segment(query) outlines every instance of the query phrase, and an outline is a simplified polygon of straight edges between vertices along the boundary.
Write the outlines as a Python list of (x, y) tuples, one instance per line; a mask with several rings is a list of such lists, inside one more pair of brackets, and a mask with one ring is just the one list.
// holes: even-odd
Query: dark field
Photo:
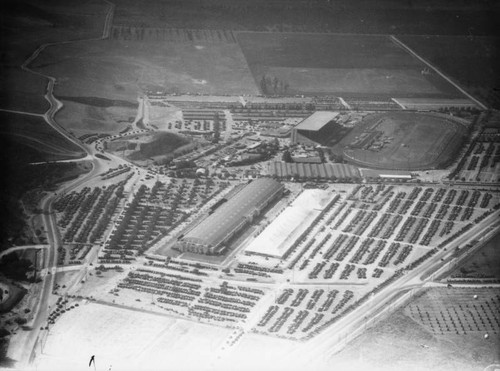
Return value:
[[(24, 147), (30, 148), (33, 153), (33, 157), (31, 161), (42, 161), (57, 160), (80, 157), (83, 157), (83, 151), (77, 146), (56, 132), (44, 119), (40, 117), (4, 112), (0, 112), (0, 119), (2, 123), (0, 126), (0, 135), (10, 138), (14, 147), (18, 144)], [(12, 153), (17, 153), (16, 149), (12, 147)]]
[[(368, 116), (343, 139), (338, 146), (343, 148), (345, 160), (363, 166), (382, 169), (407, 170), (440, 168), (445, 167), (453, 160), (456, 153), (460, 148), (467, 129), (462, 125), (449, 120), (445, 117), (429, 114), (406, 112), (392, 112), (383, 114), (375, 114)], [(382, 148), (377, 150), (372, 148), (356, 145), (356, 137), (360, 138), (363, 133), (374, 133), (379, 132), (387, 141)]]
[(461, 95), (451, 85), (434, 76), (420, 74), (425, 66), (418, 60), (396, 45), (386, 36), (335, 35), (323, 34), (265, 33), (242, 33), (237, 34), (238, 40), (257, 85), (262, 89), (262, 78), (265, 76), (288, 86), (285, 93), (292, 94), (337, 94), (341, 96), (371, 96), (379, 98), (388, 98), (396, 96), (415, 97), (455, 97)]
[(258, 0), (247, 1), (237, 0), (215, 0), (203, 2), (192, 0), (149, 1), (117, 0), (114, 25), (123, 25), (173, 28), (250, 30), (253, 31), (274, 31), (356, 33), (389, 34), (467, 34), (469, 27), (473, 27), (477, 34), (498, 34), (497, 23), (499, 8), (495, 2), (475, 2), (463, 0), (411, 1), (384, 0), (374, 1), (354, 1), (350, 0), (324, 1)]
[(447, 75), (457, 82), (474, 96), (484, 103), (498, 109), (500, 108), (500, 57), (500, 37), (479, 37), (471, 35), (466, 37), (462, 36), (403, 36), (399, 38), (421, 56), (430, 62)]
[(497, 234), (473, 255), (467, 259), (467, 260), (461, 267), (456, 269), (451, 275), (451, 277), (470, 278), (493, 278), (500, 279), (500, 233)]
[(43, 77), (34, 75), (26, 71), (21, 71), (20, 66), (41, 44), (55, 42), (93, 37), (98, 37), (102, 32), (102, 26), (107, 8), (106, 4), (92, 1), (83, 3), (75, 0), (64, 1), (5, 1), (0, 4), (0, 12), (2, 16), (0, 24), (1, 39), (0, 78), (2, 89), (0, 93), (0, 108), (40, 113), (46, 112), (48, 105), (44, 97), (47, 82)]

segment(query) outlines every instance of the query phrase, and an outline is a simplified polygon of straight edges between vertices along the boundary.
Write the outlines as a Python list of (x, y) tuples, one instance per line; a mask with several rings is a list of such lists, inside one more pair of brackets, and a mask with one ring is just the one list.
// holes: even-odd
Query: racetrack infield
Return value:
[[(398, 170), (418, 170), (444, 168), (450, 164), (459, 150), (465, 137), (467, 130), (465, 125), (451, 117), (440, 114), (408, 112), (393, 112), (367, 115), (338, 145), (342, 147), (344, 159), (359, 166), (364, 166), (370, 168)], [(355, 146), (356, 141), (365, 133), (380, 132), (379, 139), (373, 141), (385, 142), (381, 149), (376, 149), (372, 146)]]

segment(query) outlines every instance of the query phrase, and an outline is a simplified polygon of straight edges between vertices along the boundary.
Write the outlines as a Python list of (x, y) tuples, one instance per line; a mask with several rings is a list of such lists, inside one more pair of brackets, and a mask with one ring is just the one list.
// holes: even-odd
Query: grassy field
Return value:
[(56, 114), (56, 119), (58, 123), (76, 136), (88, 133), (116, 133), (123, 130), (134, 120), (137, 110), (135, 108), (119, 106), (101, 107), (79, 103), (67, 100), (62, 100), (64, 107)]
[(481, 101), (497, 109), (500, 108), (500, 94), (496, 89), (500, 83), (500, 37), (454, 36), (440, 36), (401, 36), (400, 39), (420, 55), (432, 63), (443, 72), (456, 81)]
[(500, 249), (498, 248), (500, 244), (500, 234), (497, 234), (473, 255), (467, 259), (467, 261), (460, 267), (451, 273), (451, 277), (470, 278), (479, 278), (483, 277), (500, 279)]
[(48, 104), (44, 98), (47, 82), (44, 78), (21, 70), (20, 66), (41, 44), (69, 40), (74, 40), (91, 37), (96, 37), (101, 33), (105, 14), (107, 7), (105, 3), (91, 2), (84, 3), (74, 0), (64, 2), (52, 1), (31, 3), (9, 2), (2, 5), (2, 22), (0, 28), (2, 35), (2, 57), (0, 61), (0, 82), (3, 88), (0, 94), (0, 107), (13, 110), (24, 110), (31, 112), (44, 113), (48, 108)]
[(230, 94), (254, 94), (258, 92), (239, 46), (235, 44), (202, 44), (166, 42), (148, 42), (105, 40), (55, 46), (43, 53), (33, 66), (38, 70), (57, 77), (59, 82), (55, 90), (58, 96), (95, 97), (136, 102), (137, 95), (144, 89), (158, 89), (173, 93)]
[(0, 118), (2, 122), (0, 129), (0, 134), (7, 136), (17, 143), (30, 148), (40, 154), (39, 161), (80, 157), (84, 154), (81, 149), (58, 133), (47, 124), (43, 118), (39, 117), (4, 112), (0, 112)]
[(3, 88), (0, 92), (0, 107), (6, 109), (38, 113), (43, 113), (47, 111), (49, 107), (49, 103), (44, 97), (48, 81), (43, 77), (24, 71), (17, 67), (11, 67), (1, 70), (7, 73), (0, 73), (0, 84)]
[(457, 96), (458, 92), (450, 85), (443, 83), (439, 84), (428, 76), (420, 74), (424, 65), (392, 42), (388, 37), (382, 36), (276, 33), (248, 33), (242, 32), (237, 34), (239, 42), (256, 82), (262, 89), (261, 82), (263, 76), (275, 78), (289, 86), (286, 93), (291, 94), (319, 94), (360, 95), (381, 97), (402, 96)]
[[(364, 166), (378, 168), (411, 170), (418, 169), (427, 169), (446, 166), (453, 159), (463, 140), (466, 130), (464, 126), (441, 117), (432, 115), (407, 112), (391, 112), (393, 113), (376, 114), (368, 116), (345, 137), (341, 141), (337, 147), (342, 147), (345, 159)], [(370, 148), (353, 148), (357, 138), (364, 133), (373, 133), (378, 131), (386, 141), (383, 148), (378, 150)]]
[[(389, 0), (365, 1), (338, 0), (333, 2), (316, 1), (262, 0), (245, 1), (215, 0), (201, 3), (196, 0), (170, 1), (147, 0), (148, 6), (144, 6), (144, 1), (118, 0), (116, 4), (115, 24), (134, 26), (142, 26), (146, 24), (150, 27), (209, 28), (217, 28), (237, 30), (272, 31), (316, 32), (395, 34), (466, 34), (470, 26), (479, 34), (499, 33), (495, 23), (498, 18), (498, 7), (492, 2), (474, 2), (463, 0), (417, 1), (393, 1)], [(453, 17), (449, 16), (451, 8), (453, 12)]]

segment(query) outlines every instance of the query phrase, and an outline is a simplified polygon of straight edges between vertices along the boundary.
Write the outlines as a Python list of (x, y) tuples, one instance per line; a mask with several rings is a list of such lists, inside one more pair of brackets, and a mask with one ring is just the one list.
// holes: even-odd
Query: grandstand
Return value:
[(304, 181), (315, 180), (337, 180), (350, 181), (361, 177), (358, 168), (354, 166), (346, 164), (318, 163), (290, 163), (275, 161), (267, 163), (267, 171), (270, 176), (280, 179), (299, 179)]
[(210, 255), (222, 254), (227, 246), (226, 243), (254, 219), (267, 206), (273, 201), (282, 195), (284, 187), (281, 183), (269, 178), (261, 178), (255, 180), (248, 184), (210, 213), (197, 224), (189, 227), (178, 239), (176, 246), (178, 250)]
[(350, 128), (345, 127), (336, 122), (335, 120), (339, 113), (327, 111), (316, 111), (297, 125), (296, 127), (292, 129), (292, 143), (297, 144), (304, 144), (314, 146), (318, 145), (331, 146), (335, 145), (338, 142), (350, 131)]

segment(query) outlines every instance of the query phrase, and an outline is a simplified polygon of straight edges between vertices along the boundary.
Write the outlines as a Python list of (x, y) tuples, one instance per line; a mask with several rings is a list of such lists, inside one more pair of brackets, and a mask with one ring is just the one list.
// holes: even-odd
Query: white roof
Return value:
[(246, 252), (276, 257), (280, 258), (284, 255), (294, 242), (309, 226), (316, 217), (324, 208), (334, 195), (328, 191), (316, 189), (306, 190), (268, 226), (246, 249)]
[(294, 129), (303, 130), (318, 131), (325, 125), (332, 120), (339, 114), (338, 112), (324, 111), (316, 111), (311, 115), (298, 124)]

